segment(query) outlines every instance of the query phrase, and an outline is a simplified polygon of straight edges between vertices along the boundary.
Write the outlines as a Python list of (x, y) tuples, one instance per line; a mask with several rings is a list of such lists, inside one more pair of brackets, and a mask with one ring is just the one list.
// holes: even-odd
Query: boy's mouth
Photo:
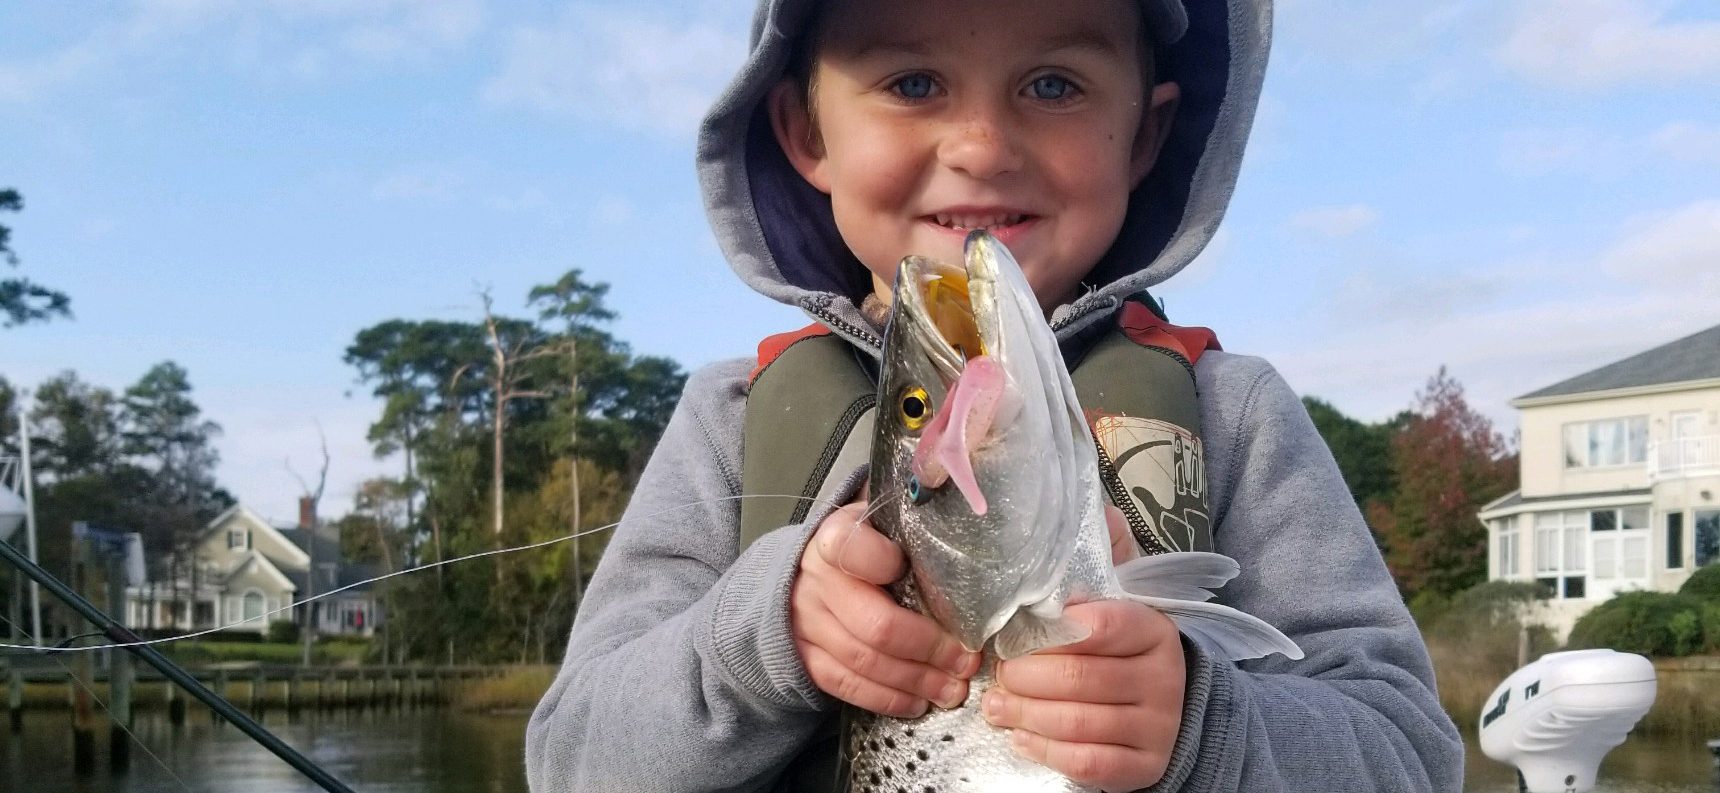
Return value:
[(982, 229), (993, 232), (1025, 223), (1035, 216), (1021, 213), (935, 213), (926, 219), (942, 227), (965, 233), (970, 231)]

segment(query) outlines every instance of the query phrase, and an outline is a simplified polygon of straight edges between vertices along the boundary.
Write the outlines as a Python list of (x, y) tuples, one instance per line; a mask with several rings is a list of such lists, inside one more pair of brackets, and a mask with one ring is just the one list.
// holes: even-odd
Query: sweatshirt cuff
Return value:
[(1182, 642), (1187, 671), (1185, 697), (1179, 733), (1164, 775), (1159, 782), (1146, 790), (1152, 793), (1169, 793), (1173, 791), (1210, 791), (1227, 790), (1222, 779), (1234, 775), (1234, 768), (1227, 774), (1221, 766), (1223, 758), (1231, 756), (1232, 746), (1238, 737), (1232, 734), (1236, 711), (1234, 684), (1237, 671), (1233, 665), (1217, 661), (1195, 642), (1184, 636)]
[(812, 684), (795, 644), (790, 623), (790, 596), (799, 561), (817, 525), (835, 509), (853, 498), (864, 479), (864, 466), (848, 476), (829, 502), (816, 505), (802, 524), (769, 531), (743, 551), (719, 583), (714, 611), (704, 633), (709, 653), (735, 683), (765, 701), (796, 709), (827, 710), (835, 706), (835, 700)]

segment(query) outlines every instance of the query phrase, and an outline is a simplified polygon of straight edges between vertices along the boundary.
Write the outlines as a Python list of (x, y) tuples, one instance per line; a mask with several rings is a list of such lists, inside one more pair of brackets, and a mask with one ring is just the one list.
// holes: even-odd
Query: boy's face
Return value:
[(777, 139), (802, 177), (830, 196), (839, 232), (873, 277), (878, 294), (888, 301), (898, 261), (909, 253), (960, 263), (963, 237), (973, 228), (986, 227), (1012, 250), (1047, 310), (1074, 297), (1081, 281), (1115, 240), (1123, 222), (1130, 192), (1149, 171), (1174, 109), (1177, 87), (1167, 82), (1148, 92), (1143, 85), (1139, 11), (1131, 0), (844, 0), (828, 10), (813, 67), (811, 109), (804, 104), (800, 86), (787, 79), (771, 94), (770, 110)]

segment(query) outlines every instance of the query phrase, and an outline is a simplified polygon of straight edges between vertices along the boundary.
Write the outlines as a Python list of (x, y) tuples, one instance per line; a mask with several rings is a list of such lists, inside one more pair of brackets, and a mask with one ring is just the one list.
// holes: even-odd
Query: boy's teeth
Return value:
[(1020, 214), (985, 216), (956, 216), (948, 214), (940, 213), (934, 216), (935, 221), (940, 225), (945, 227), (964, 230), (979, 229), (992, 229), (1002, 226), (1014, 225), (1023, 221), (1025, 216)]

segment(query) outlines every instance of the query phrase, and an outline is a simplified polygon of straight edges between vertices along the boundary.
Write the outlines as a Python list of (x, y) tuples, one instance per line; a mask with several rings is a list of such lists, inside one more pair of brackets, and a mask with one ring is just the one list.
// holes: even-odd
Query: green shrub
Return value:
[(275, 621), (269, 623), (267, 631), (267, 641), (271, 643), (291, 643), (299, 641), (300, 633), (298, 624), (290, 621)]
[(1691, 595), (1705, 600), (1712, 603), (1720, 603), (1720, 565), (1707, 565), (1696, 570), (1683, 584), (1679, 590), (1679, 594)]
[(1571, 649), (1604, 648), (1653, 656), (1676, 657), (1698, 653), (1716, 637), (1708, 636), (1707, 616), (1704, 601), (1692, 595), (1641, 591), (1622, 593), (1590, 610), (1579, 619), (1572, 630), (1568, 644)]

